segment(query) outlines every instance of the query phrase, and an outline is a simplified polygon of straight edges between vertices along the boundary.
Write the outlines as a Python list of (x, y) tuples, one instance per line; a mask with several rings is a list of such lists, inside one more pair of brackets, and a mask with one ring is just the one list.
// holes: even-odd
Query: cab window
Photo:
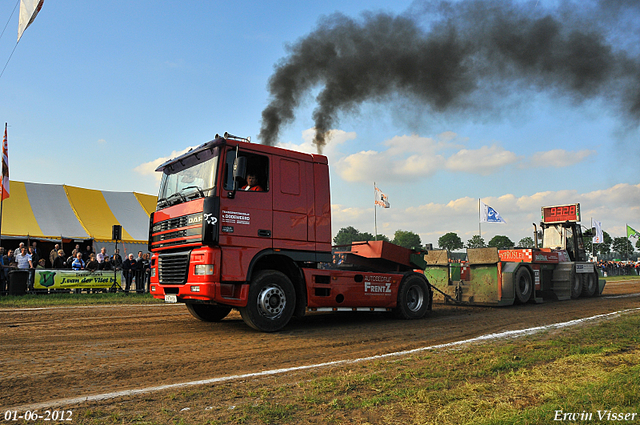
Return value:
[[(268, 157), (261, 155), (239, 151), (238, 157), (245, 157), (247, 165), (245, 178), (240, 178), (237, 187), (237, 191), (247, 191), (252, 192), (269, 191), (269, 164)], [(236, 150), (228, 150), (225, 164), (224, 187), (225, 190), (233, 190), (233, 166), (236, 155)]]

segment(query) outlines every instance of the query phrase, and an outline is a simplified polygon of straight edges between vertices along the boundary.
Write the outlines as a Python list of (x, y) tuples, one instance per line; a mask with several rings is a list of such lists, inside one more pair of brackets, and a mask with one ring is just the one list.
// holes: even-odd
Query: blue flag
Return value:
[(500, 215), (496, 210), (480, 201), (481, 209), (480, 222), (495, 223), (507, 223)]

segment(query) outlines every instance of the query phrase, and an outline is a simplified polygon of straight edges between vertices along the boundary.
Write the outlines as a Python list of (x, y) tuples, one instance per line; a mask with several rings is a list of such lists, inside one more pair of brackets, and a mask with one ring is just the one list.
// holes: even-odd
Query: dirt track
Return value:
[(625, 283), (608, 283), (602, 298), (519, 306), (506, 308), (463, 307), (445, 305), (438, 299), (430, 318), (418, 321), (400, 321), (383, 314), (317, 314), (294, 320), (281, 333), (265, 334), (254, 331), (245, 325), (235, 311), (221, 323), (211, 324), (195, 320), (182, 305), (71, 307), (36, 309), (0, 309), (0, 406), (2, 411), (13, 407), (83, 396), (283, 368), (382, 354), (459, 340), (499, 331), (528, 328), (632, 308), (640, 308), (640, 281)]

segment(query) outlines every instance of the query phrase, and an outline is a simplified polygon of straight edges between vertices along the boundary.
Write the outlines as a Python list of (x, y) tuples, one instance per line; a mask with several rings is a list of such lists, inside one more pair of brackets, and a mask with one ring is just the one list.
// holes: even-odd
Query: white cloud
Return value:
[(183, 150), (179, 151), (173, 151), (169, 156), (165, 157), (161, 157), (145, 163), (141, 164), (134, 168), (134, 171), (143, 176), (152, 176), (159, 182), (162, 176), (162, 173), (155, 172), (158, 166), (171, 159), (181, 155), (196, 147), (194, 146), (190, 146)]
[[(442, 133), (434, 138), (420, 136), (415, 134), (396, 136), (381, 143), (387, 149), (379, 150), (371, 149), (344, 155), (340, 150), (346, 141), (357, 139), (356, 133), (339, 130), (332, 130), (323, 153), (328, 156), (333, 169), (339, 177), (348, 182), (368, 182), (380, 180), (382, 176), (387, 181), (399, 183), (414, 182), (418, 179), (431, 177), (440, 171), (460, 172), (485, 176), (496, 173), (510, 166), (520, 163), (522, 167), (565, 167), (578, 163), (595, 154), (595, 151), (583, 150), (573, 152), (557, 149), (545, 152), (538, 152), (528, 159), (504, 148), (498, 142), (475, 149), (466, 148), (465, 143), (469, 140), (450, 131)], [(303, 132), (303, 144), (281, 143), (280, 147), (311, 153), (318, 152), (312, 141), (316, 131), (312, 128)]]
[[(546, 206), (581, 203), (581, 223), (589, 228), (591, 217), (603, 223), (603, 229), (613, 237), (626, 236), (626, 223), (640, 225), (640, 185), (619, 184), (606, 189), (583, 193), (573, 190), (536, 192), (530, 195), (516, 196), (512, 194), (482, 198), (482, 201), (496, 209), (508, 224), (481, 224), (482, 236), (487, 242), (495, 235), (507, 235), (515, 244), (524, 237), (533, 235), (533, 223), (539, 224), (541, 207)], [(377, 216), (379, 232), (391, 238), (396, 230), (408, 230), (419, 234), (423, 243), (432, 243), (436, 246), (439, 237), (449, 232), (456, 232), (465, 243), (479, 231), (478, 218), (478, 198), (463, 197), (451, 200), (446, 203), (429, 203), (404, 209), (394, 208), (379, 210)], [(352, 226), (361, 231), (373, 232), (373, 207), (365, 208), (352, 208), (341, 205), (332, 205), (334, 235), (343, 227)]]
[(559, 168), (574, 165), (583, 161), (589, 157), (596, 154), (595, 151), (586, 149), (578, 151), (568, 151), (561, 149), (557, 149), (548, 151), (535, 153), (527, 162), (523, 163), (523, 167), (532, 167), (539, 168), (552, 167)]
[(463, 149), (452, 155), (446, 160), (446, 168), (451, 171), (472, 173), (473, 174), (488, 175), (493, 173), (508, 165), (515, 163), (521, 159), (514, 153), (506, 150), (502, 147), (494, 143), (491, 147), (484, 146), (479, 149)]

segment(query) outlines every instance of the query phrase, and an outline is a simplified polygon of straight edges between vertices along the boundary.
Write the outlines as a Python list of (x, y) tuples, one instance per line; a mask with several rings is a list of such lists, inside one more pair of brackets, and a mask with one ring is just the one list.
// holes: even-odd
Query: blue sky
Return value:
[[(268, 83), (276, 65), (287, 58), (287, 46), (315, 31), (321, 18), (339, 12), (358, 21), (364, 12), (405, 14), (423, 3), (408, 1), (245, 1), (223, 2), (133, 1), (70, 2), (47, 0), (33, 24), (26, 30), (0, 81), (0, 117), (8, 123), (10, 174), (12, 180), (70, 185), (96, 189), (156, 193), (158, 181), (152, 170), (161, 161), (226, 131), (258, 141), (262, 111), (270, 102)], [(332, 186), (333, 233), (350, 224), (361, 231), (373, 232), (373, 181), (388, 195), (392, 208), (378, 211), (378, 231), (392, 238), (397, 229), (417, 232), (424, 243), (435, 243), (442, 234), (453, 231), (466, 241), (478, 232), (478, 197), (499, 211), (508, 224), (481, 226), (486, 241), (496, 234), (508, 235), (515, 242), (532, 233), (531, 222), (538, 222), (542, 205), (580, 202), (585, 226), (591, 217), (603, 222), (603, 228), (614, 237), (625, 235), (625, 224), (640, 228), (640, 150), (638, 127), (625, 121), (604, 95), (580, 101), (553, 91), (531, 91), (515, 85), (504, 102), (481, 113), (438, 114), (400, 95), (391, 100), (363, 103), (354, 111), (340, 113), (324, 152), (330, 159)], [(313, 152), (313, 113), (318, 86), (304, 98), (292, 123), (282, 128), (280, 145)], [(10, 21), (0, 41), (0, 66), (4, 66), (15, 45), (19, 10), (8, 21), (16, 2), (0, 3), (0, 23)], [(627, 40), (639, 37), (633, 25), (630, 33), (610, 34)], [(539, 2), (540, 7), (552, 7), (556, 2)]]

